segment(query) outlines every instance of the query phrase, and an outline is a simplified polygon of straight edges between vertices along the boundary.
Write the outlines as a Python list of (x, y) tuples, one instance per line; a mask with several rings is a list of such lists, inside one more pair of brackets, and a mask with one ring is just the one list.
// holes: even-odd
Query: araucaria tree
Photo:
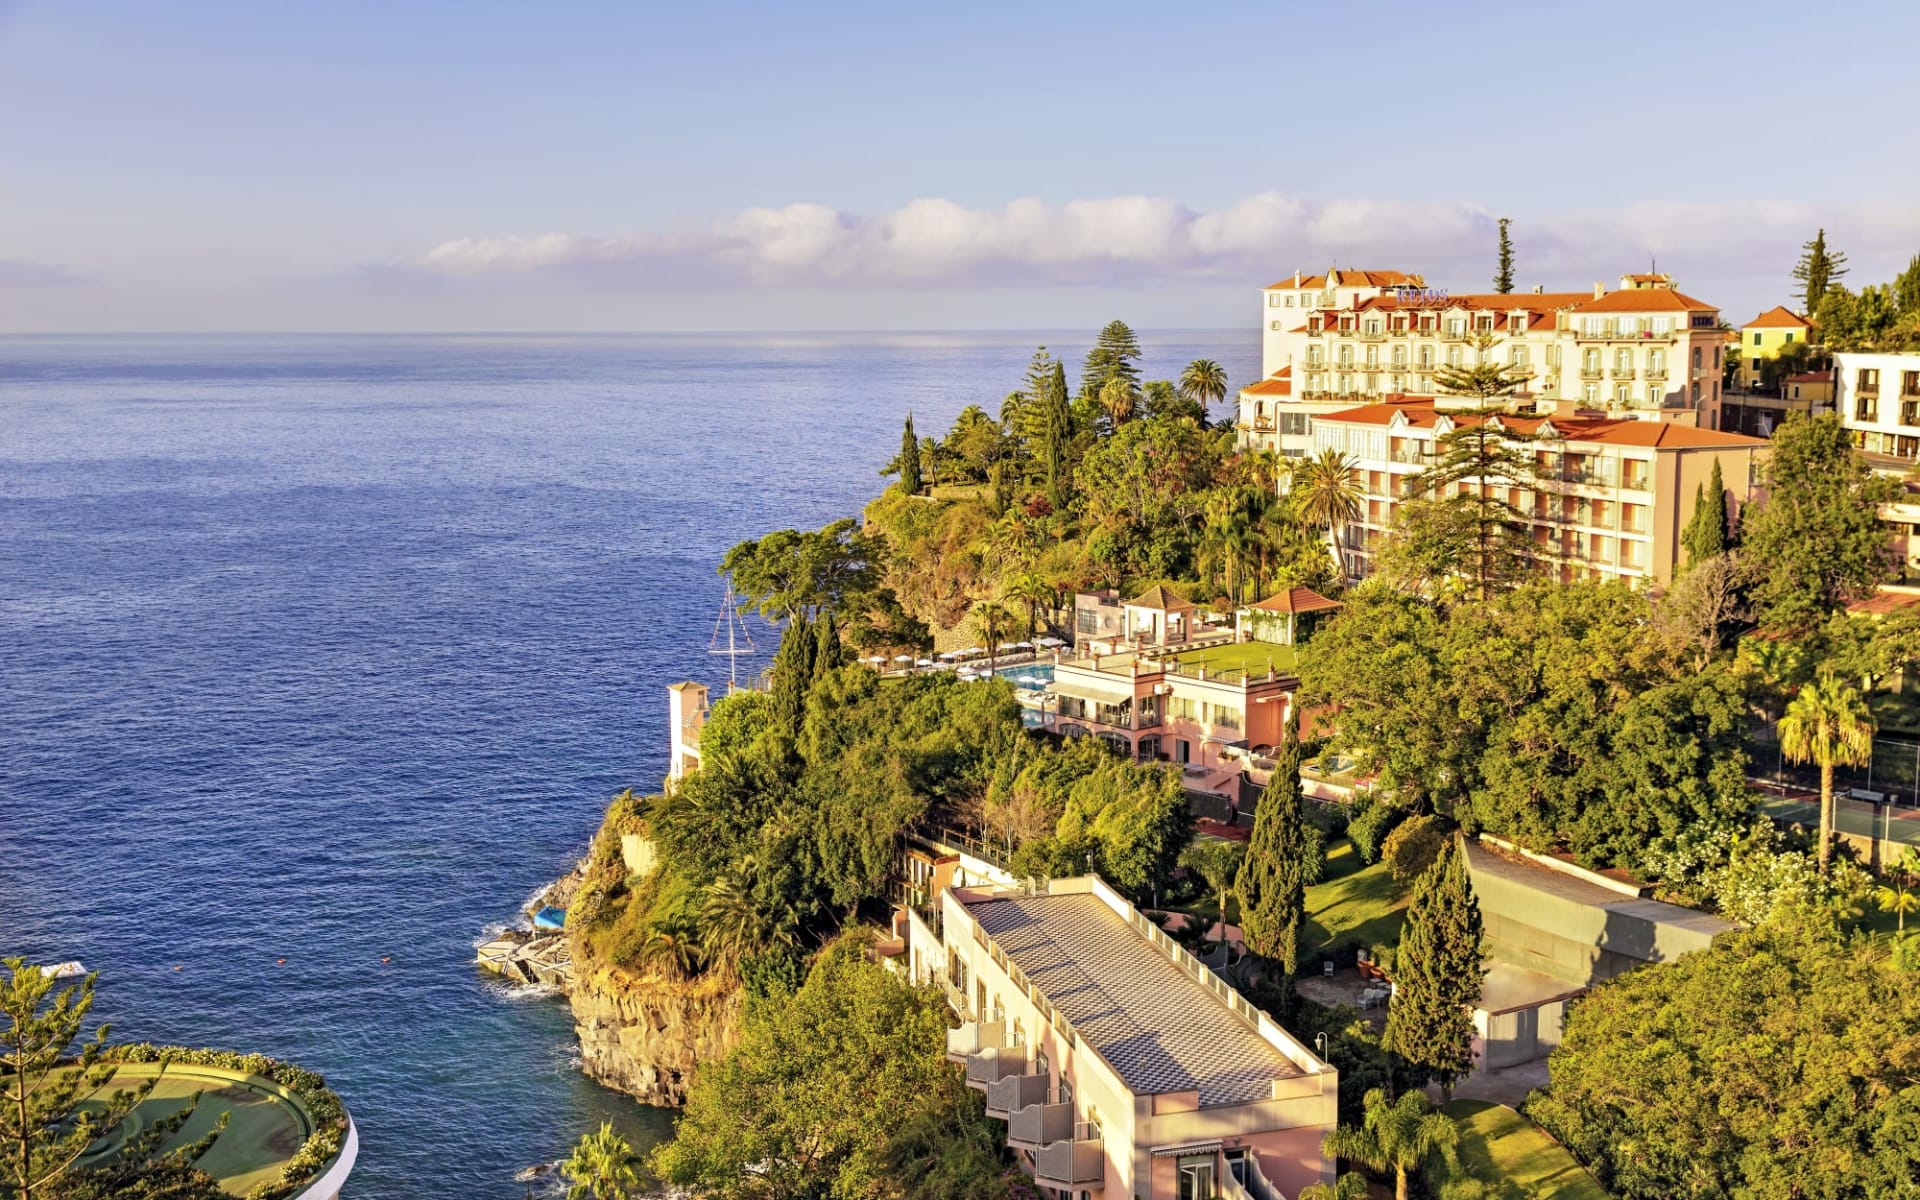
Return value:
[(1395, 963), (1396, 993), (1390, 1006), (1383, 1045), (1427, 1077), (1439, 1081), (1449, 1093), (1454, 1082), (1472, 1069), (1473, 1009), (1479, 1000), (1484, 976), (1482, 917), (1471, 889), (1465, 853), (1457, 842), (1449, 842), (1429, 869), (1416, 881)]
[(1510, 219), (1502, 217), (1498, 221), (1499, 234), (1497, 271), (1493, 281), (1494, 291), (1499, 294), (1510, 294), (1514, 288), (1514, 259), (1512, 243), (1509, 235)]
[[(1521, 581), (1532, 569), (1535, 551), (1526, 516), (1505, 498), (1508, 488), (1531, 489), (1539, 482), (1531, 437), (1500, 412), (1524, 380), (1515, 369), (1490, 359), (1470, 366), (1445, 366), (1434, 371), (1435, 386), (1443, 393), (1471, 401), (1470, 410), (1449, 415), (1450, 428), (1435, 438), (1433, 461), (1410, 480), (1415, 492), (1450, 510), (1450, 519), (1432, 525), (1436, 537), (1459, 539), (1452, 549), (1457, 571), (1469, 581), (1481, 602)], [(1489, 349), (1489, 341), (1483, 339), (1481, 351)]]
[(1823, 875), (1830, 867), (1834, 822), (1833, 768), (1837, 765), (1860, 765), (1870, 761), (1875, 721), (1858, 692), (1827, 669), (1813, 682), (1801, 688), (1777, 726), (1783, 755), (1796, 762), (1815, 762), (1820, 771), (1819, 864)]
[(0, 1194), (14, 1200), (54, 1197), (90, 1144), (120, 1124), (152, 1087), (106, 1092), (116, 1068), (99, 1062), (108, 1030), (103, 1024), (71, 1059), (67, 1052), (80, 1037), (94, 998), (94, 975), (55, 991), (56, 980), (20, 958), (7, 958), (0, 979), (0, 1156)]
[(1280, 964), (1289, 977), (1298, 969), (1298, 933), (1304, 917), (1304, 892), (1312, 856), (1321, 853), (1316, 831), (1306, 822), (1300, 789), (1301, 750), (1295, 720), (1290, 718), (1285, 739), (1256, 808), (1246, 856), (1241, 865), (1236, 887), (1241, 901), (1241, 926), (1248, 949)]
[(1766, 501), (1741, 518), (1744, 555), (1756, 572), (1753, 595), (1761, 624), (1774, 631), (1799, 633), (1821, 623), (1848, 602), (1869, 595), (1893, 568), (1890, 528), (1879, 519), (1879, 509), (1898, 495), (1898, 482), (1875, 475), (1851, 443), (1848, 432), (1834, 413), (1809, 418), (1793, 413), (1773, 437), (1771, 455), (1765, 467)]
[(1724, 483), (1719, 458), (1713, 461), (1710, 479), (1703, 487), (1697, 488), (1693, 514), (1683, 532), (1682, 540), (1687, 552), (1687, 566), (1692, 567), (1714, 558), (1726, 551), (1728, 544), (1728, 513)]
[(1099, 399), (1103, 396), (1109, 384), (1118, 381), (1123, 383), (1128, 394), (1138, 394), (1141, 378), (1137, 363), (1142, 353), (1137, 337), (1132, 329), (1123, 321), (1113, 320), (1102, 329), (1084, 362), (1082, 388), (1083, 394)]
[(1813, 239), (1803, 244), (1802, 254), (1791, 273), (1798, 286), (1793, 294), (1802, 301), (1802, 311), (1809, 314), (1817, 312), (1821, 301), (1829, 288), (1836, 285), (1847, 272), (1845, 253), (1828, 249), (1822, 227)]
[(922, 487), (919, 443), (915, 434), (912, 417), (909, 413), (905, 419), (899, 463), (900, 486), (902, 491), (910, 495), (918, 494)]

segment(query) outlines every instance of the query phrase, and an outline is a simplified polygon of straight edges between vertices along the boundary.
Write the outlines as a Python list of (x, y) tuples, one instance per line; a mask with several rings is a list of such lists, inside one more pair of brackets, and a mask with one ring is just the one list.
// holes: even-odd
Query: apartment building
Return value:
[(1734, 387), (1743, 392), (1750, 392), (1764, 387), (1764, 363), (1774, 357), (1787, 345), (1809, 342), (1813, 325), (1810, 321), (1782, 306), (1775, 306), (1741, 327), (1734, 353)]
[(1840, 353), (1835, 355), (1836, 406), (1856, 445), (1866, 453), (1911, 463), (1920, 462), (1920, 353)]
[(907, 928), (916, 972), (943, 987), (964, 1024), (949, 1033), (948, 1056), (963, 1064), (969, 1086), (985, 1092), (988, 1115), (1006, 1121), (1008, 1143), (1037, 1186), (1073, 1200), (1284, 1200), (1311, 1183), (1332, 1182), (1334, 1163), (1322, 1154), (1322, 1141), (1337, 1123), (1337, 1072), (1192, 956), (1098, 878), (1080, 877), (1025, 887), (957, 887), (943, 891), (931, 922), (914, 910)]
[[(1262, 334), (1267, 377), (1240, 393), (1241, 444), (1274, 449), (1289, 457), (1301, 457), (1313, 450), (1312, 427), (1324, 415), (1393, 395), (1426, 397), (1443, 407), (1449, 403), (1434, 381), (1438, 370), (1492, 361), (1506, 365), (1521, 382), (1520, 399), (1545, 405), (1564, 400), (1613, 414), (1720, 429), (1723, 365), (1729, 346), (1716, 308), (1680, 292), (1665, 274), (1622, 275), (1618, 291), (1597, 283), (1590, 292), (1449, 294), (1416, 285), (1420, 276), (1381, 271), (1356, 273), (1367, 285), (1340, 273), (1334, 303), (1326, 303), (1325, 277), (1310, 277), (1297, 289), (1283, 282), (1263, 290), (1267, 326)], [(1300, 323), (1283, 334), (1273, 326), (1290, 319)]]
[[(1681, 534), (1692, 515), (1696, 493), (1718, 460), (1732, 513), (1756, 496), (1765, 440), (1668, 421), (1650, 421), (1585, 409), (1562, 400), (1550, 415), (1498, 414), (1485, 417), (1531, 439), (1539, 485), (1530, 489), (1504, 489), (1504, 499), (1530, 518), (1530, 530), (1542, 559), (1555, 564), (1560, 579), (1609, 579), (1666, 584), (1683, 555)], [(1450, 430), (1484, 418), (1442, 409), (1426, 398), (1394, 397), (1315, 419), (1316, 449), (1331, 449), (1352, 459), (1364, 492), (1361, 520), (1343, 532), (1348, 575), (1357, 578), (1371, 573), (1399, 505), (1413, 494), (1409, 479), (1435, 458), (1437, 439)]]

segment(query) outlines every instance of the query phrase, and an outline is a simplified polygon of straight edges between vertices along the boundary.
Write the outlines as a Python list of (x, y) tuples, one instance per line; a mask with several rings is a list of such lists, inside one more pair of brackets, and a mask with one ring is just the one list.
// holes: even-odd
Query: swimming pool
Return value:
[(1054, 664), (1050, 662), (1042, 662), (1007, 666), (996, 668), (992, 674), (1009, 680), (1019, 687), (1039, 689), (1051, 683), (1054, 676)]

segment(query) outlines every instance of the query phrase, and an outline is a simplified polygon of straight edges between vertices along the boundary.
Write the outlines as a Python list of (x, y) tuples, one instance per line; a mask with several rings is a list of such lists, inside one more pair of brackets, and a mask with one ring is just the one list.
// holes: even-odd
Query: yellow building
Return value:
[(1739, 347), (1735, 351), (1735, 387), (1742, 392), (1750, 392), (1763, 387), (1763, 362), (1776, 356), (1784, 346), (1795, 343), (1806, 343), (1810, 338), (1812, 323), (1782, 306), (1775, 306), (1744, 325), (1740, 331)]

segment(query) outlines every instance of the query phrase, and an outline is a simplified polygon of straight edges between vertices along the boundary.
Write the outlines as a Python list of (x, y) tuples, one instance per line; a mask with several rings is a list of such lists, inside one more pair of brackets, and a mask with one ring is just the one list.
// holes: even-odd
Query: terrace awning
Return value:
[(1076, 677), (1057, 673), (1053, 683), (1056, 694), (1088, 700), (1112, 706), (1118, 706), (1132, 702), (1133, 692), (1118, 687), (1084, 680)]

